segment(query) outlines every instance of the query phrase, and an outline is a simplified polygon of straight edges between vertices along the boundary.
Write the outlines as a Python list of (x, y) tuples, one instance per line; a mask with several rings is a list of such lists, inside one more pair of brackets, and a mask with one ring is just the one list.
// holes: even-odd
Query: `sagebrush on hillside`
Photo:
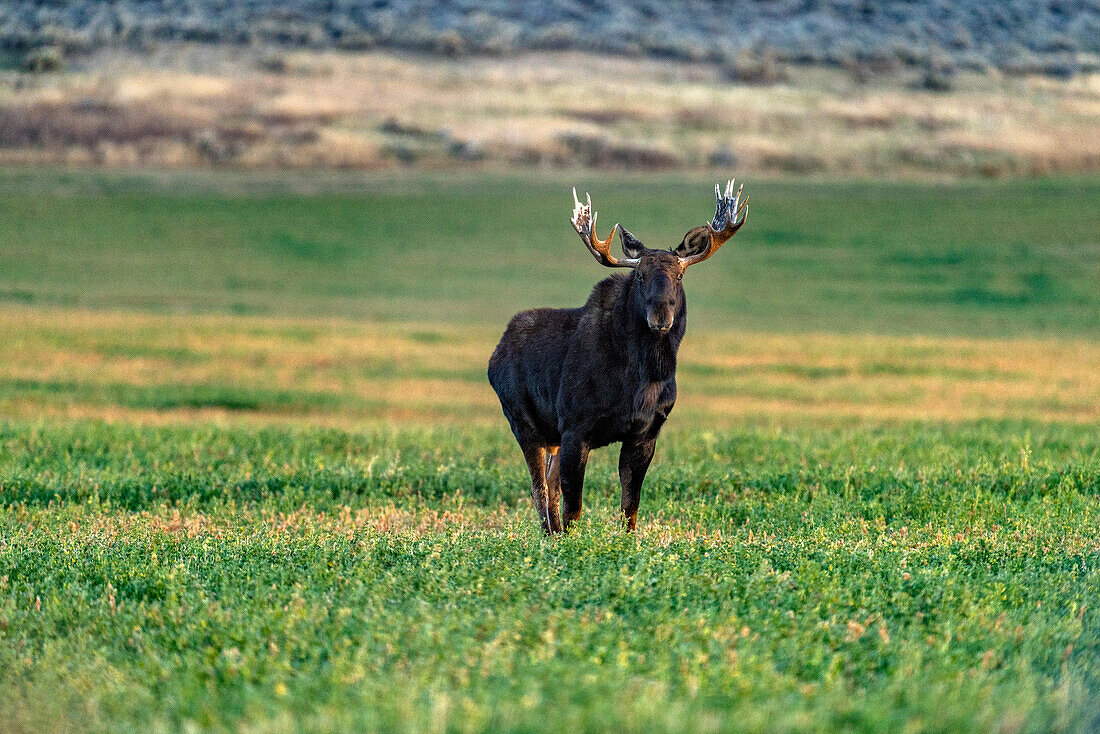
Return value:
[(1060, 77), (1095, 69), (1100, 48), (1100, 12), (1095, 3), (1082, 0), (1052, 3), (1038, 0), (939, 2), (832, 0), (810, 3), (727, 0), (705, 3), (628, 0), (611, 3), (576, 3), (565, 0), (536, 0), (453, 3), (440, 0), (350, 0), (338, 3), (304, 0), (227, 3), (216, 0), (190, 0), (50, 3), (39, 0), (17, 0), (0, 5), (0, 45), (20, 50), (48, 44), (74, 54), (115, 44), (143, 48), (160, 42), (178, 40), (239, 45), (263, 43), (285, 47), (363, 50), (377, 46), (453, 57), (471, 54), (508, 55), (531, 50), (589, 50), (626, 56), (744, 64), (745, 52), (806, 64), (859, 65), (869, 72), (895, 66), (915, 66), (949, 73), (955, 68), (1040, 72)]

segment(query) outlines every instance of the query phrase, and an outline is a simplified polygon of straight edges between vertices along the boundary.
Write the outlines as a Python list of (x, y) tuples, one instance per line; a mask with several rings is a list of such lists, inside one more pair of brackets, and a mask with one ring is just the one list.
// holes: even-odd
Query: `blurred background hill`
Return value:
[(1100, 170), (1100, 6), (1094, 2), (781, 2), (465, 3), (433, 2), (166, 2), (10, 2), (0, 5), (0, 164), (175, 168), (510, 169), (736, 170), (746, 172), (919, 177), (949, 175), (1000, 177), (1090, 173)]
[(17, 0), (0, 7), (0, 41), (14, 49), (54, 43), (73, 53), (121, 43), (141, 47), (165, 41), (247, 44), (264, 43), (293, 48), (361, 50), (380, 47), (454, 56), (466, 54), (504, 55), (533, 50), (579, 50), (630, 56), (739, 64), (745, 51), (803, 64), (937, 65), (980, 70), (1039, 71), (1059, 76), (1095, 69), (1100, 46), (1100, 5), (1086, 0), (989, 2), (826, 0), (784, 0), (579, 2), (574, 0), (451, 2), (444, 0), (258, 0), (233, 4), (218, 0), (175, 0), (122, 2)]
[[(467, 3), (463, 2), (78, 2), (0, 3), (0, 221), (12, 222), (0, 239), (0, 300), (23, 306), (172, 311), (499, 324), (525, 304), (581, 302), (591, 285), (591, 261), (577, 250), (560, 208), (571, 186), (590, 187), (605, 212), (630, 212), (632, 226), (669, 245), (680, 239), (683, 219), (709, 216), (709, 186), (733, 174), (751, 180), (755, 232), (741, 241), (741, 256), (694, 278), (701, 325), (736, 323), (758, 329), (1000, 336), (1097, 334), (1096, 176), (1100, 168), (1100, 5), (1094, 3), (782, 2)], [(494, 268), (446, 269), (423, 278), (424, 259), (391, 257), (394, 241), (421, 255), (436, 248), (440, 230), (452, 241), (493, 254)], [(545, 252), (564, 245), (573, 247), (575, 270), (529, 282)], [(88, 205), (70, 206), (71, 193), (94, 193)], [(983, 184), (946, 178), (1028, 179)]]

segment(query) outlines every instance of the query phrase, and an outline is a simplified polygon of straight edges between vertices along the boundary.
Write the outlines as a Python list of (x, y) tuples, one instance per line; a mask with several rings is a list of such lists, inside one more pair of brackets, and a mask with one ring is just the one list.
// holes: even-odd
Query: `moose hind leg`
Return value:
[(560, 532), (562, 528), (560, 509), (561, 488), (560, 481), (560, 446), (547, 447), (546, 476), (546, 481), (548, 489), (548, 505), (550, 524), (553, 532)]
[(589, 447), (569, 434), (563, 436), (560, 453), (560, 481), (563, 504), (563, 529), (568, 530), (569, 526), (580, 517), (582, 506), (582, 492)]
[(549, 511), (549, 492), (546, 481), (546, 453), (544, 447), (536, 445), (525, 445), (522, 450), (530, 473), (532, 482), (531, 491), (533, 506), (537, 515), (540, 519), (545, 532), (550, 533), (555, 532)]

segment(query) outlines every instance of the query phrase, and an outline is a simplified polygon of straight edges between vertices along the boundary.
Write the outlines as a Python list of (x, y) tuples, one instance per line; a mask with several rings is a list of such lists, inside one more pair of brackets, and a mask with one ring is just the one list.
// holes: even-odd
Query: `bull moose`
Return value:
[[(681, 279), (686, 268), (706, 260), (737, 232), (747, 219), (747, 202), (729, 180), (724, 193), (715, 185), (716, 211), (711, 223), (690, 229), (676, 249), (650, 250), (618, 223), (604, 241), (594, 233), (597, 216), (588, 197), (582, 205), (574, 192), (573, 227), (600, 265), (631, 270), (604, 279), (595, 286), (584, 307), (568, 309), (541, 308), (519, 312), (510, 321), (488, 364), (488, 377), (522, 451), (531, 476), (533, 504), (546, 533), (564, 532), (581, 515), (583, 482), (589, 450), (621, 441), (619, 468), (622, 518), (628, 530), (635, 530), (641, 487), (655, 450), (656, 439), (676, 400), (676, 355), (686, 329), (686, 301)], [(617, 229), (625, 258), (614, 258), (609, 249)], [(564, 497), (564, 519), (559, 515), (560, 498)]]

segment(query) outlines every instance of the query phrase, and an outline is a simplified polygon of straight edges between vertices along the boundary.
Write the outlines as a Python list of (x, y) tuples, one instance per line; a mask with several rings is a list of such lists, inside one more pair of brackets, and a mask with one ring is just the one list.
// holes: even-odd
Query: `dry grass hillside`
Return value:
[(696, 169), (887, 176), (964, 175), (1007, 176), (1100, 171), (1100, 73), (1082, 73), (1065, 80), (1048, 76), (958, 72), (942, 85), (914, 70), (863, 77), (858, 70), (804, 66), (779, 67), (780, 73), (753, 80), (730, 80), (727, 67), (714, 63), (605, 57), (575, 52), (531, 52), (512, 58), (445, 58), (378, 51), (262, 51), (244, 47), (173, 44), (147, 54), (105, 49), (61, 73), (0, 72), (0, 164), (178, 167), (399, 169), (512, 168)]

